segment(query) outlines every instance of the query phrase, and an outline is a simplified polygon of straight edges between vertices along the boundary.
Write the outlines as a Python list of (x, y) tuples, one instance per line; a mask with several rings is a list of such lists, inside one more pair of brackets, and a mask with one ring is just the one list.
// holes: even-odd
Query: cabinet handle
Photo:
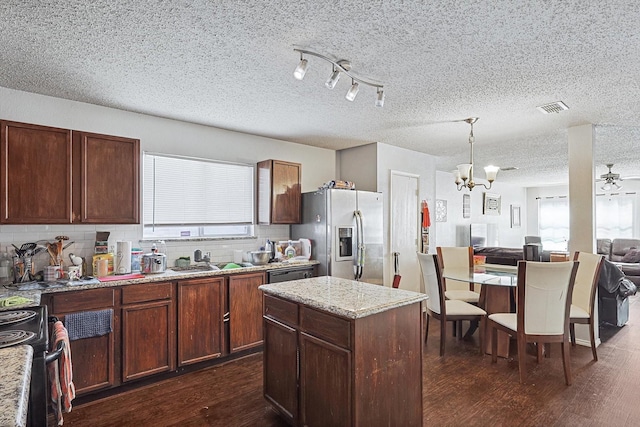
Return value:
[(223, 316), (223, 322), (229, 322), (230, 318), (230, 312), (226, 312)]

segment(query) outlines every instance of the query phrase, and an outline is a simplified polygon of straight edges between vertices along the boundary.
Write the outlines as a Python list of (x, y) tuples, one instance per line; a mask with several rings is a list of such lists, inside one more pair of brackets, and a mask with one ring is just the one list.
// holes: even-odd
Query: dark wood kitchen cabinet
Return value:
[(1, 130), (0, 155), (0, 172), (2, 184), (0, 186), (2, 201), (0, 209), (0, 222), (6, 224), (40, 224), (71, 223), (71, 162), (72, 138), (70, 130), (5, 121), (0, 121)]
[(261, 285), (265, 283), (265, 275), (262, 271), (257, 273), (237, 275), (230, 275), (228, 279), (229, 319), (229, 351), (233, 353), (262, 345), (263, 341), (262, 318), (262, 292), (257, 288)]
[(132, 224), (139, 223), (139, 140), (8, 121), (2, 120), (0, 124), (0, 174), (2, 181), (0, 188), (2, 202), (0, 208), (0, 224), (67, 224), (71, 223)]
[(219, 357), (224, 353), (224, 290), (225, 278), (220, 276), (206, 278), (185, 280), (178, 281), (178, 296), (177, 300), (178, 308), (178, 367)]
[(135, 224), (139, 222), (139, 140), (127, 138), (73, 131), (74, 157), (79, 156), (80, 161), (74, 163), (73, 179), (74, 185), (73, 205), (74, 215), (74, 222), (87, 223), (108, 223)]
[[(118, 311), (114, 309), (112, 325), (113, 332), (105, 335), (86, 338), (70, 341), (73, 367), (73, 379), (77, 396), (92, 392), (113, 387), (119, 383), (119, 377), (116, 373), (117, 367), (115, 350), (120, 322)], [(112, 288), (104, 288), (43, 295), (42, 303), (48, 306), (49, 316), (55, 316), (65, 323), (65, 316), (74, 313), (107, 309), (113, 309), (119, 290)]]
[(175, 369), (175, 329), (174, 282), (163, 282), (123, 286), (122, 294), (122, 381), (126, 382), (162, 372), (167, 372)]
[(358, 426), (383, 425), (422, 426), (422, 311), (420, 301), (357, 318), (347, 318), (288, 299), (264, 294), (264, 396), (292, 426)]
[(258, 163), (258, 224), (295, 224), (301, 222), (301, 164), (277, 160), (266, 160)]

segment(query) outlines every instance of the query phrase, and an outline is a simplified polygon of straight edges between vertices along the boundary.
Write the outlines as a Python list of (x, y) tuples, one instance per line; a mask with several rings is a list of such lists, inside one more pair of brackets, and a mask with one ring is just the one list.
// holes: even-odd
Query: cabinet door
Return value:
[(77, 396), (90, 392), (111, 387), (115, 385), (114, 364), (114, 339), (115, 335), (113, 332), (102, 336), (82, 339), (71, 341), (70, 344), (72, 354), (73, 372), (73, 380)]
[(262, 320), (262, 293), (257, 287), (265, 283), (264, 273), (256, 273), (246, 275), (230, 276), (228, 288), (229, 304), (229, 346), (230, 352), (234, 352), (261, 345), (263, 341)]
[(175, 361), (174, 326), (175, 318), (172, 300), (154, 302), (122, 307), (122, 350), (123, 356), (122, 365), (123, 381), (133, 380), (150, 375), (175, 369)]
[(78, 171), (74, 171), (74, 221), (84, 223), (119, 223), (134, 224), (139, 223), (139, 140), (133, 139), (73, 131), (74, 152), (79, 154), (80, 162), (74, 166)]
[(224, 278), (220, 277), (197, 279), (178, 282), (178, 365), (181, 366), (219, 357), (223, 354), (223, 306)]
[(297, 425), (298, 400), (297, 375), (298, 364), (297, 355), (297, 331), (292, 328), (270, 318), (264, 317), (265, 346), (263, 356), (264, 397), (275, 406), (291, 425)]
[(312, 427), (317, 426), (329, 427), (334, 426), (352, 426), (351, 395), (351, 352), (302, 332), (300, 336), (300, 419), (301, 425)]
[(258, 163), (258, 224), (289, 224), (300, 223), (301, 219), (301, 164), (275, 160), (267, 160)]
[(0, 222), (7, 224), (36, 224), (71, 223), (71, 131), (67, 130), (5, 121), (0, 121), (1, 130), (0, 155), (1, 194), (2, 200), (0, 204)]

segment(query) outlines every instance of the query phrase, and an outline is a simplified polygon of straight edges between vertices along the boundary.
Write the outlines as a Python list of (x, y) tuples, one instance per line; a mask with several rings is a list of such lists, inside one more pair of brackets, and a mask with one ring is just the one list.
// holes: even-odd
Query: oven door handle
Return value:
[(56, 360), (58, 360), (64, 349), (65, 344), (64, 341), (59, 341), (55, 350), (46, 354), (45, 359), (45, 363), (48, 364)]

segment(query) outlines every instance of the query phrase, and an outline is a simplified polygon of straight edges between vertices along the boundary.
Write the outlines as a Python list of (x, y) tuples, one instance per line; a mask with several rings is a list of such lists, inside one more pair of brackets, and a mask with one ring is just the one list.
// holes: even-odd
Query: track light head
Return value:
[(377, 92), (377, 96), (375, 104), (376, 107), (380, 107), (380, 108), (384, 106), (385, 95), (383, 90), (381, 89), (383, 88), (378, 88)]
[(329, 89), (333, 89), (336, 85), (341, 75), (339, 70), (334, 67), (331, 75), (329, 79), (326, 81), (325, 86)]
[(305, 58), (301, 58), (301, 60), (297, 67), (295, 68), (294, 73), (293, 72), (294, 76), (297, 80), (302, 80), (304, 77), (306, 73), (308, 62)]
[(352, 85), (345, 97), (348, 101), (354, 101), (355, 98), (359, 90), (359, 85), (357, 81), (352, 80)]

